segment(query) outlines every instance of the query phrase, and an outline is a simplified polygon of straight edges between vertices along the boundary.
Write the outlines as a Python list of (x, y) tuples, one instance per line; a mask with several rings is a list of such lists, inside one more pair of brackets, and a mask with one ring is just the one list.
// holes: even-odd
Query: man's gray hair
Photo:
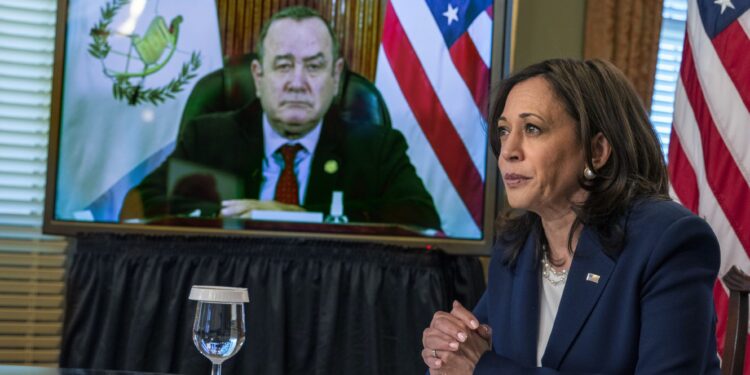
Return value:
[(282, 19), (292, 19), (296, 21), (300, 21), (311, 18), (315, 18), (321, 20), (326, 27), (332, 40), (332, 59), (334, 63), (339, 58), (339, 44), (330, 25), (322, 16), (319, 12), (311, 8), (303, 6), (293, 6), (281, 10), (273, 15), (263, 26), (255, 50), (258, 60), (263, 61), (264, 46), (264, 42), (271, 24), (276, 21)]

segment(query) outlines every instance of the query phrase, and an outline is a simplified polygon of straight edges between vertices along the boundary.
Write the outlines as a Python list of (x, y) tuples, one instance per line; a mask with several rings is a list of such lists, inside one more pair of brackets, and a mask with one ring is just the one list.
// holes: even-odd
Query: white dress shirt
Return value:
[(293, 140), (286, 139), (272, 128), (266, 114), (262, 114), (264, 157), (262, 161), (262, 180), (260, 184), (260, 195), (259, 199), (262, 201), (269, 201), (274, 199), (276, 186), (279, 177), (284, 167), (284, 161), (280, 152), (276, 152), (285, 144), (299, 144), (303, 147), (296, 155), (294, 163), (294, 169), (298, 184), (299, 201), (300, 205), (304, 204), (304, 199), (310, 174), (311, 163), (318, 141), (320, 137), (322, 121), (318, 123), (314, 129), (301, 138)]

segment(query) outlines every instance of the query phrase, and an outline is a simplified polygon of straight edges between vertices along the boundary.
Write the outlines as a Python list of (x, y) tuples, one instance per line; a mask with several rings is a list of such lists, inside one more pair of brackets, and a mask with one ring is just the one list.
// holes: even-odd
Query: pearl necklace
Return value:
[(550, 282), (554, 286), (565, 282), (567, 278), (568, 274), (568, 270), (564, 269), (558, 272), (550, 263), (545, 252), (541, 259), (542, 265), (542, 274), (543, 278)]

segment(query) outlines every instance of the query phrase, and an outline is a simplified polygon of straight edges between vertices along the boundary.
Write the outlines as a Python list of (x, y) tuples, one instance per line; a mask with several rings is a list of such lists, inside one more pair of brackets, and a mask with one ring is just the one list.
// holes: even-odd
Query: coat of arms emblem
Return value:
[[(179, 73), (167, 83), (161, 86), (146, 87), (147, 78), (165, 67), (172, 59), (176, 52), (180, 29), (183, 17), (179, 15), (168, 21), (158, 14), (151, 20), (143, 36), (134, 33), (126, 34), (111, 29), (113, 19), (123, 7), (130, 4), (132, 0), (110, 0), (100, 10), (100, 20), (90, 29), (91, 42), (88, 47), (89, 54), (100, 61), (104, 75), (113, 81), (113, 97), (118, 100), (124, 100), (130, 105), (136, 105), (146, 102), (157, 105), (169, 99), (182, 90), (184, 85), (194, 78), (201, 64), (200, 53), (196, 51), (191, 52), (189, 59), (183, 63)], [(108, 39), (114, 36), (128, 39), (126, 51), (113, 49)], [(109, 57), (115, 55), (125, 62), (124, 66), (113, 67)]]

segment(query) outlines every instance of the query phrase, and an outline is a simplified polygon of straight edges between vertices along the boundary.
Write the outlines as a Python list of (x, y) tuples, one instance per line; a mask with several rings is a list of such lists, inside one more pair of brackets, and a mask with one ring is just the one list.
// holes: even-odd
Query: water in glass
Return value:
[(214, 363), (220, 363), (232, 356), (240, 349), (245, 339), (244, 320), (244, 308), (242, 304), (232, 304), (214, 303), (199, 301), (193, 329), (193, 341), (200, 352)]
[(239, 351), (245, 340), (245, 326), (244, 303), (248, 301), (247, 290), (243, 288), (236, 288), (205, 286), (194, 286), (189, 299), (197, 301), (196, 312), (193, 328), (193, 341), (198, 350), (212, 362), (212, 375), (221, 375), (221, 364)]

